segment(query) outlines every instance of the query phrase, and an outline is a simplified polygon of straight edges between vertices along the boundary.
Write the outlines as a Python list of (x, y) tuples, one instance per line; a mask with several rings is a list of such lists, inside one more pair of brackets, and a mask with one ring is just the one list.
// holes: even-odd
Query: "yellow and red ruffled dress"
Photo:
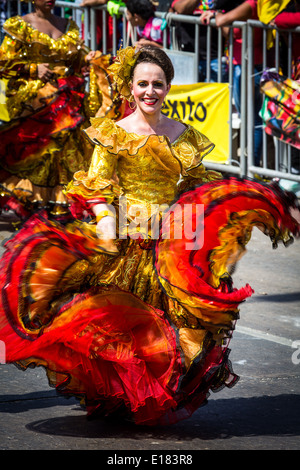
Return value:
[[(296, 203), (277, 187), (235, 178), (221, 179), (219, 174), (204, 170), (202, 159), (213, 147), (206, 137), (189, 126), (175, 142), (171, 143), (166, 136), (129, 134), (110, 119), (95, 120), (87, 132), (95, 148), (89, 172), (76, 172), (65, 192), (72, 201), (72, 211), (79, 219), (88, 213), (92, 216), (91, 205), (105, 200), (116, 211), (117, 225), (116, 251), (105, 249), (95, 234), (93, 219), (85, 222), (79, 220), (66, 226), (48, 220), (45, 214), (35, 215), (6, 245), (6, 251), (1, 261), (0, 339), (6, 343), (6, 361), (15, 363), (24, 368), (36, 365), (45, 367), (50, 382), (61, 394), (83, 397), (89, 415), (107, 416), (111, 414), (130, 417), (137, 424), (155, 425), (169, 424), (188, 417), (206, 401), (209, 391), (232, 386), (237, 379), (230, 366), (228, 344), (238, 316), (238, 307), (253, 291), (248, 285), (238, 290), (233, 288), (230, 270), (244, 250), (255, 224), (269, 233), (274, 243), (280, 240), (288, 242), (291, 233), (299, 234), (299, 227), (287, 209)], [(197, 208), (185, 213), (185, 206)], [(158, 226), (150, 222), (159, 219)]]
[[(98, 55), (90, 69), (91, 84), (89, 93), (85, 93), (85, 80), (83, 75), (84, 59), (87, 51), (80, 37), (78, 27), (72, 19), (68, 20), (65, 33), (56, 40), (36, 29), (17, 15), (7, 20), (3, 27), (6, 35), (0, 49), (0, 71), (1, 85), (5, 87), (6, 103), (2, 107), (0, 131), (0, 181), (1, 187), (0, 208), (14, 210), (23, 220), (29, 217), (37, 208), (48, 207), (54, 215), (67, 214), (67, 199), (63, 193), (63, 188), (72, 178), (75, 171), (88, 169), (93, 149), (82, 134), (82, 130), (89, 125), (89, 117), (95, 115), (103, 103), (103, 95), (99, 85), (105, 88), (104, 95), (109, 94), (109, 85), (104, 71), (109, 64), (110, 56)], [(55, 74), (55, 79), (46, 83), (38, 79), (34, 72), (37, 64), (47, 63)]]

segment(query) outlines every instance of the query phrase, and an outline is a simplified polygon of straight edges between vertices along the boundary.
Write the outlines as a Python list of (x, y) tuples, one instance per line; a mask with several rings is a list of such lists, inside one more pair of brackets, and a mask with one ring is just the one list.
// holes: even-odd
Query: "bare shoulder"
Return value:
[(23, 21), (24, 21), (34, 28), (40, 31), (51, 35), (53, 31), (57, 30), (62, 33), (66, 32), (66, 28), (68, 23), (68, 19), (54, 15), (53, 14), (51, 20), (37, 17), (34, 12), (26, 14), (22, 17)]
[(135, 122), (133, 118), (133, 115), (130, 115), (126, 117), (117, 122), (117, 125), (125, 130), (125, 131), (130, 132), (134, 132), (134, 129), (136, 129), (135, 124)]
[(186, 128), (187, 126), (183, 123), (179, 121), (174, 120), (170, 118), (166, 117), (169, 126), (178, 132), (182, 133)]
[(22, 15), (22, 20), (26, 22), (27, 23), (32, 24), (33, 20), (34, 22), (34, 17), (32, 13), (29, 13), (27, 14), (23, 16)]
[(172, 143), (174, 141), (186, 130), (187, 126), (186, 125), (179, 121), (177, 121), (167, 117), (165, 117), (164, 122), (164, 130), (163, 134), (167, 135)]
[(187, 127), (186, 125), (178, 121), (176, 121), (165, 116), (155, 125), (152, 124), (146, 120), (142, 119), (138, 114), (132, 112), (132, 114), (117, 122), (117, 125), (123, 129), (128, 133), (133, 133), (141, 135), (147, 135), (154, 134), (163, 136), (167, 136), (171, 142), (175, 141), (185, 130)]

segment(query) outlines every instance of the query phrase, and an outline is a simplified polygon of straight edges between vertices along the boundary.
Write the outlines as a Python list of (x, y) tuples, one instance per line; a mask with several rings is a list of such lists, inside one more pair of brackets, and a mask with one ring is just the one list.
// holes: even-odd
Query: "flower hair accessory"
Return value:
[(137, 59), (139, 52), (135, 50), (135, 48), (129, 45), (128, 47), (118, 50), (116, 58), (113, 63), (108, 69), (113, 76), (115, 84), (119, 93), (125, 98), (129, 101), (131, 101), (132, 97), (130, 89), (131, 73)]

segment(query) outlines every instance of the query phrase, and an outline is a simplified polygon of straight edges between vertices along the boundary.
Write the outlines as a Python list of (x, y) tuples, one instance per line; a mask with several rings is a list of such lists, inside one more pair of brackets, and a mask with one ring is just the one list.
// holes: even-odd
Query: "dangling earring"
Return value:
[(136, 103), (135, 102), (130, 100), (129, 103), (129, 107), (132, 111), (133, 110), (136, 108)]
[(129, 105), (128, 103), (130, 109), (133, 110), (136, 108), (136, 103), (135, 103), (133, 95), (131, 94), (128, 101)]

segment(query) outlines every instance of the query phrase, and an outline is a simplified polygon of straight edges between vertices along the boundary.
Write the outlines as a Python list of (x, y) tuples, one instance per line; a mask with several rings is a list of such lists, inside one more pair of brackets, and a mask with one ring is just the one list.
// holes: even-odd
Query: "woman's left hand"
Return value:
[(90, 51), (85, 57), (85, 62), (87, 62), (87, 63), (91, 61), (95, 56), (96, 55), (96, 51)]
[(83, 76), (88, 76), (90, 71), (90, 62), (96, 55), (96, 51), (91, 51), (85, 56), (84, 61), (85, 59), (85, 65), (81, 68), (81, 72)]

